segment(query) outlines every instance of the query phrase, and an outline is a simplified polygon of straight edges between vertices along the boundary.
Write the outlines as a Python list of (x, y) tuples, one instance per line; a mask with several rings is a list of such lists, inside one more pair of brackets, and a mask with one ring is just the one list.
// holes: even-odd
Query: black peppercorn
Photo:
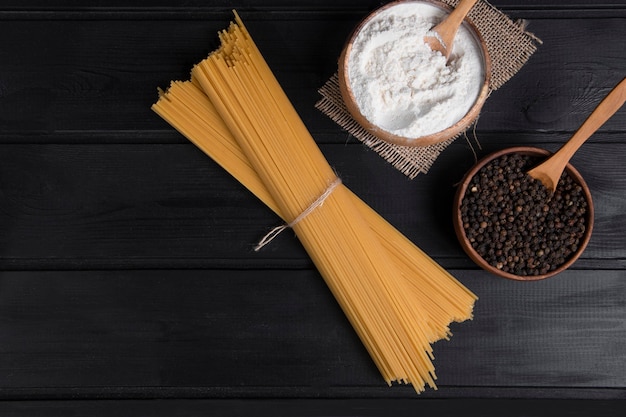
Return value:
[(585, 221), (588, 208), (584, 190), (564, 171), (554, 193), (550, 193), (540, 182), (527, 175), (526, 171), (541, 160), (537, 157), (519, 154), (510, 154), (494, 159), (480, 169), (471, 180), (461, 202), (461, 211), (464, 232), (476, 252), (492, 266), (502, 271), (521, 276), (527, 276), (545, 274), (556, 269), (568, 260), (577, 249), (583, 238), (586, 228)]

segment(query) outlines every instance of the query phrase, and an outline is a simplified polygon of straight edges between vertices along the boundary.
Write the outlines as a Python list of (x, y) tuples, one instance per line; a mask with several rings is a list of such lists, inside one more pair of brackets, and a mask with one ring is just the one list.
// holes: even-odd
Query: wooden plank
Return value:
[[(288, 397), (417, 398), (409, 387), (387, 387), (326, 286), (314, 270), (292, 270), (240, 271), (232, 270), (46, 271), (0, 272), (0, 335), (0, 396), (4, 399), (152, 397), (159, 398), (189, 394), (207, 398)], [(626, 383), (626, 304), (626, 283), (624, 271), (568, 271), (556, 278), (528, 284), (490, 277), (478, 272), (452, 271), (480, 297), (473, 322), (452, 325), (453, 338), (434, 344), (439, 391), (429, 390), (419, 398), (483, 397), (544, 398), (557, 387), (559, 398), (624, 398)]]
[(198, 400), (138, 401), (63, 401), (15, 402), (0, 404), (0, 410), (11, 416), (38, 416), (43, 417), (65, 415), (76, 413), (95, 417), (117, 415), (148, 415), (156, 417), (178, 415), (184, 409), (187, 417), (218, 415), (225, 417), (260, 415), (299, 417), (310, 417), (324, 415), (342, 417), (367, 417), (391, 415), (401, 417), (424, 413), (451, 416), (461, 413), (468, 416), (497, 417), (505, 414), (512, 417), (533, 415), (538, 417), (554, 415), (554, 410), (558, 410), (560, 416), (567, 417), (581, 416), (613, 417), (623, 410), (623, 401), (570, 401), (566, 402), (557, 400), (445, 400), (368, 400), (251, 400), (247, 401), (235, 400)]
[[(172, 79), (186, 79), (192, 66), (217, 46), (216, 32), (224, 27), (231, 16), (227, 10), (197, 20), (183, 16), (170, 20), (152, 19), (111, 19), (7, 20), (0, 27), (0, 38), (21, 40), (4, 43), (0, 51), (0, 76), (3, 81), (0, 97), (0, 141), (54, 141), (59, 138), (52, 133), (67, 131), (96, 132), (104, 130), (119, 132), (166, 130), (167, 126), (148, 109), (157, 98), (156, 87), (166, 87)], [(558, 132), (575, 130), (602, 98), (622, 77), (622, 70), (626, 65), (626, 51), (619, 39), (626, 39), (625, 15), (605, 18), (545, 18), (533, 20), (528, 28), (544, 41), (534, 56), (516, 76), (488, 99), (477, 127), (481, 131), (521, 131)], [(270, 64), (308, 126), (316, 133), (342, 131), (313, 106), (320, 97), (317, 91), (336, 69), (336, 60), (349, 33), (362, 16), (356, 12), (329, 15), (312, 11), (297, 18), (281, 18), (280, 13), (254, 12), (246, 21)], [(606, 132), (626, 131), (626, 119), (623, 115), (612, 119), (601, 129)], [(611, 33), (616, 42), (605, 42), (606, 33)], [(346, 135), (338, 135), (342, 142)]]
[[(308, 257), (291, 232), (285, 232), (259, 253), (251, 250), (265, 232), (280, 223), (279, 219), (242, 186), (192, 145), (3, 145), (0, 154), (0, 229), (0, 268), (93, 268), (210, 267), (216, 265), (310, 267)], [(377, 154), (358, 143), (347, 145), (323, 145), (322, 150), (350, 188), (408, 237), (433, 257), (450, 262), (446, 266), (470, 266), (456, 241), (451, 222), (452, 200), (457, 183), (473, 162), (473, 154), (463, 140), (450, 147), (427, 175), (411, 181), (383, 161)], [(622, 267), (626, 256), (626, 225), (621, 220), (626, 208), (626, 167), (622, 162), (626, 154), (626, 144), (587, 143), (575, 156), (574, 163), (587, 179), (596, 205), (594, 236), (577, 267), (584, 267), (585, 259), (607, 261), (606, 267)], [(484, 142), (481, 155), (500, 147), (500, 143)], [(554, 149), (556, 144), (537, 144)]]
[(533, 416), (553, 416), (556, 409), (561, 417), (613, 417), (623, 411), (623, 401), (575, 400), (566, 401), (556, 400), (517, 400), (513, 401), (505, 399), (479, 400), (448, 399), (444, 401), (439, 400), (375, 399), (353, 400), (349, 399), (335, 400), (174, 400), (154, 401), (128, 400), (86, 401), (14, 401), (0, 404), (0, 413), (17, 417), (30, 416), (43, 417), (74, 414), (86, 416), (99, 417), (115, 415), (126, 415), (162, 417), (176, 415), (180, 415), (183, 409), (185, 417), (204, 417), (208, 415), (217, 415), (224, 417), (263, 415), (298, 417), (330, 416), (345, 417), (368, 417), (394, 415), (398, 417), (413, 416), (417, 413), (450, 416), (461, 414), (469, 416), (498, 417), (505, 415), (512, 417)]

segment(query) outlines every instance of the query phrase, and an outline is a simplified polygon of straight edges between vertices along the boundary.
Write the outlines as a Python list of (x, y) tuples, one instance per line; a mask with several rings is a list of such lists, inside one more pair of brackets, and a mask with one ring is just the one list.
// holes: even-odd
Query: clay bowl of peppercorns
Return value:
[(533, 147), (516, 147), (497, 151), (483, 158), (467, 173), (457, 190), (454, 202), (454, 224), (455, 232), (464, 250), (474, 262), (484, 269), (500, 277), (524, 281), (539, 280), (554, 276), (571, 266), (581, 255), (588, 243), (592, 232), (594, 212), (590, 191), (579, 172), (568, 163), (553, 194), (541, 182), (529, 176), (526, 172), (547, 158), (551, 152)]

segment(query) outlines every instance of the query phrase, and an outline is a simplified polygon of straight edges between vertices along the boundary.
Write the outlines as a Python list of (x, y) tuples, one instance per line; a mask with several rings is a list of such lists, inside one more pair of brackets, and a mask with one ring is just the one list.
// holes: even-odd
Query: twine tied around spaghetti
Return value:
[(319, 197), (314, 201), (299, 215), (295, 219), (288, 223), (275, 227), (261, 239), (254, 249), (255, 251), (259, 251), (263, 247), (269, 243), (284, 230), (288, 228), (291, 228), (301, 221), (317, 208), (323, 205), (324, 201), (328, 198), (335, 188), (342, 183), (341, 178), (337, 177), (335, 179)]

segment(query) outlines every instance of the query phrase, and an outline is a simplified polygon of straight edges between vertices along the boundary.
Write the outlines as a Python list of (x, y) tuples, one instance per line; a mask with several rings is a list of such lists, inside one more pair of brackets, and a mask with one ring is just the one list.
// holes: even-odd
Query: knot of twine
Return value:
[(259, 251), (264, 246), (271, 242), (278, 235), (287, 228), (291, 228), (302, 220), (317, 208), (320, 207), (337, 186), (341, 184), (341, 180), (338, 176), (319, 197), (312, 203), (299, 215), (295, 219), (288, 223), (275, 227), (262, 238), (254, 249), (255, 251)]

